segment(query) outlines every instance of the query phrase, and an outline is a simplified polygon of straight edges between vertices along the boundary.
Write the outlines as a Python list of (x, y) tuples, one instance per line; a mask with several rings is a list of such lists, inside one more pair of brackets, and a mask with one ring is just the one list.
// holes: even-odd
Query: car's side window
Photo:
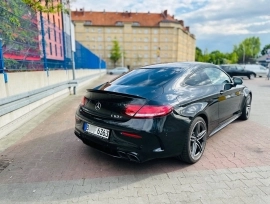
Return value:
[(232, 83), (232, 82), (229, 76), (222, 71), (222, 70), (215, 68), (205, 68), (204, 70), (205, 72), (208, 76), (212, 83), (212, 84), (219, 85), (227, 83)]
[(204, 71), (204, 68), (203, 70), (199, 70), (192, 74), (185, 82), (185, 84), (192, 86), (198, 86), (207, 85), (211, 84), (211, 81), (208, 76)]

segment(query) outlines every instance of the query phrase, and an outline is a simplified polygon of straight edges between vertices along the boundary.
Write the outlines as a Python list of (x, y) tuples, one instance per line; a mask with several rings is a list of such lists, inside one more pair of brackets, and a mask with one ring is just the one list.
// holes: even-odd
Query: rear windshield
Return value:
[(140, 69), (134, 70), (118, 78), (111, 82), (112, 84), (117, 85), (138, 86), (161, 86), (165, 84), (173, 78), (178, 75), (180, 76), (183, 72), (183, 69), (179, 68), (142, 68)]

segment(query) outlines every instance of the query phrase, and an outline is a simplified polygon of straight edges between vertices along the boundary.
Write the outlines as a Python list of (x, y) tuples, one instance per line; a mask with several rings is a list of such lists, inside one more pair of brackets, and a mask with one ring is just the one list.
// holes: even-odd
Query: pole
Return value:
[(243, 48), (243, 64), (245, 64), (245, 46), (243, 45), (242, 44)]
[(49, 75), (48, 67), (47, 63), (46, 50), (45, 36), (44, 27), (44, 23), (43, 19), (42, 12), (40, 12), (40, 19), (41, 27), (42, 43), (43, 58), (44, 62), (44, 69), (45, 69), (47, 73), (47, 78)]
[(5, 83), (8, 83), (8, 77), (6, 71), (5, 73), (4, 60), (2, 46), (2, 38), (0, 38), (0, 73), (1, 73), (3, 74)]
[(121, 55), (122, 59), (122, 67), (124, 67), (124, 54), (122, 50), (122, 57)]
[(4, 73), (4, 60), (2, 46), (2, 38), (0, 38), (0, 73)]

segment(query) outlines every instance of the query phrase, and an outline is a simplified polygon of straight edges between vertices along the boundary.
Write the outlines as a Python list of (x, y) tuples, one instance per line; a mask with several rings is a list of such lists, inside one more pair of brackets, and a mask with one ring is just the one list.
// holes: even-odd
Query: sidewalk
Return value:
[[(269, 91), (270, 87), (269, 81), (261, 79), (245, 80), (244, 83), (251, 87), (254, 94), (250, 121), (237, 121), (222, 130), (208, 140), (203, 158), (197, 163), (193, 165), (186, 165), (173, 158), (165, 159), (159, 159), (140, 164), (113, 158), (97, 151), (83, 144), (74, 134), (74, 113), (85, 91), (79, 91), (77, 96), (70, 96), (54, 105), (19, 129), (0, 141), (0, 203), (89, 203), (93, 204), (100, 203), (132, 204), (143, 203), (192, 203), (197, 204), (240, 203), (270, 203), (270, 133), (269, 120), (270, 110), (264, 108), (270, 105)], [(88, 86), (93, 87), (112, 78), (112, 76), (106, 76)], [(1, 169), (1, 164), (8, 167)]]

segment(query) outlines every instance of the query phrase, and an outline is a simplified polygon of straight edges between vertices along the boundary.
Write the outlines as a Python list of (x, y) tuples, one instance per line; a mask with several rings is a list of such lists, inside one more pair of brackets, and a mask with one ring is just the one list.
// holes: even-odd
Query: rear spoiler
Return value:
[(101, 93), (105, 94), (118, 95), (132, 98), (145, 99), (147, 98), (145, 98), (140, 96), (127, 94), (109, 91), (100, 90), (94, 89), (87, 89), (88, 92)]

